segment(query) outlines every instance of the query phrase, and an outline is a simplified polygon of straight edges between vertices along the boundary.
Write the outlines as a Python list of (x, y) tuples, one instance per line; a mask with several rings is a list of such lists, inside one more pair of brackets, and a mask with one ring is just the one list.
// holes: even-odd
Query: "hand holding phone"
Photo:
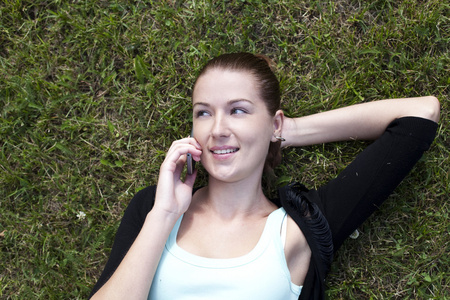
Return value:
[[(192, 158), (192, 156), (189, 152), (187, 155), (187, 173), (188, 175), (192, 175), (195, 169), (195, 162)], [(193, 137), (193, 129), (191, 129), (191, 132), (190, 137)]]

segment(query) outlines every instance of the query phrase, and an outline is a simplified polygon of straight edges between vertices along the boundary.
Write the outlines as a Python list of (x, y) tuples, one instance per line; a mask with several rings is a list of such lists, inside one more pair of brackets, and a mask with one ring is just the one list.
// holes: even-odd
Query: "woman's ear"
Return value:
[(281, 139), (277, 139), (277, 137), (282, 137), (282, 131), (284, 116), (284, 114), (282, 110), (278, 110), (275, 114), (273, 118), (273, 133), (271, 141), (274, 142), (276, 142), (280, 140)]

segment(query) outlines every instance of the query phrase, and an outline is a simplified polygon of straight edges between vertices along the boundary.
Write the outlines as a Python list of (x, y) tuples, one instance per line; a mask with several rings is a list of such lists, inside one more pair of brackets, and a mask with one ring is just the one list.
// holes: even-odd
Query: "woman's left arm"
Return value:
[[(317, 189), (308, 192), (308, 197), (315, 200), (328, 222), (332, 233), (335, 250), (337, 250), (344, 240), (379, 207), (411, 170), (431, 144), (434, 138), (439, 118), (439, 101), (434, 97), (413, 98), (384, 100), (366, 103), (295, 119), (287, 119), (286, 123), (288, 130), (283, 126), (283, 136), (295, 146), (306, 145), (353, 139), (376, 139), (365, 150), (358, 154), (352, 162), (335, 178)], [(300, 127), (295, 130), (290, 130), (288, 126), (293, 124)]]
[(395, 119), (408, 116), (425, 118), (438, 123), (440, 111), (440, 104), (437, 98), (433, 96), (428, 96), (424, 97), (382, 100), (359, 104), (298, 118), (284, 118), (282, 136), (287, 140), (282, 143), (282, 147), (293, 146), (304, 146), (332, 142), (350, 140), (373, 140), (379, 137), (390, 123)]

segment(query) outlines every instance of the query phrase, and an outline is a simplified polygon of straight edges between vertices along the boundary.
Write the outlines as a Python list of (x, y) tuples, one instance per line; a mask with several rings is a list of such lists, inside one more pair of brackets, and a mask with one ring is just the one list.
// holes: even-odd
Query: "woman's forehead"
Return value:
[(258, 95), (258, 91), (256, 81), (253, 75), (246, 71), (241, 71), (218, 69), (208, 70), (208, 71), (198, 78), (193, 91), (193, 101), (199, 101), (205, 97), (217, 96), (222, 95), (238, 99), (243, 98), (245, 99), (244, 95), (251, 95), (254, 97)]

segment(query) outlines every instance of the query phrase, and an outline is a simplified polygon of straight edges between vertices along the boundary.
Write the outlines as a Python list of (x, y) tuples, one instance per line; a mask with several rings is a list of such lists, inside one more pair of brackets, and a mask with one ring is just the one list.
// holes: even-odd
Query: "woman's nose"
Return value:
[(221, 114), (217, 114), (214, 119), (214, 122), (213, 127), (211, 131), (211, 135), (214, 137), (225, 137), (230, 135), (229, 125), (229, 121), (225, 116)]

